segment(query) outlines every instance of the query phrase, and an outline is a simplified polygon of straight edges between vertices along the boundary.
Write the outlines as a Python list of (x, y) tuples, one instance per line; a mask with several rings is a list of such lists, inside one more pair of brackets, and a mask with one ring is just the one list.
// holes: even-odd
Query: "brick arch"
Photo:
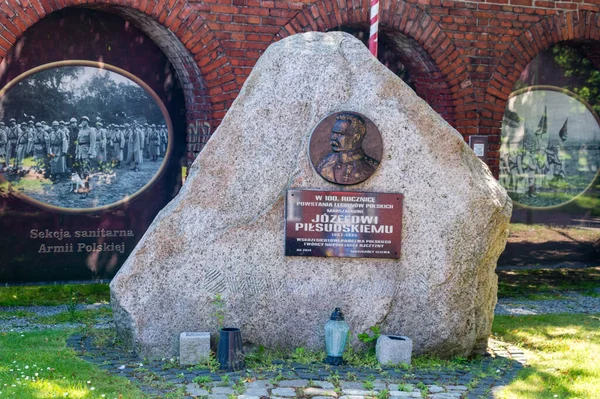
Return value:
[[(419, 7), (403, 0), (380, 0), (380, 30), (402, 43), (398, 49), (407, 52), (413, 52), (405, 57), (408, 66), (415, 71), (426, 71), (432, 74), (432, 78), (428, 82), (425, 76), (420, 77), (420, 82), (415, 82), (417, 93), (426, 99), (440, 113), (450, 115), (446, 118), (463, 134), (473, 134), (475, 127), (470, 112), (474, 113), (476, 106), (475, 96), (468, 70), (461, 53), (434, 19)], [(318, 0), (301, 11), (280, 30), (276, 36), (275, 41), (296, 33), (311, 31), (328, 31), (342, 26), (361, 25), (369, 26), (369, 8), (363, 6), (364, 2), (360, 3), (343, 0)], [(437, 95), (429, 98), (425, 93), (424, 87), (432, 82), (437, 88)], [(442, 108), (450, 108), (444, 112)], [(438, 102), (435, 98), (442, 99)]]
[(591, 40), (600, 41), (600, 14), (590, 11), (574, 12), (565, 12), (547, 17), (532, 25), (513, 40), (498, 57), (498, 64), (490, 79), (483, 101), (483, 111), (480, 120), (480, 127), (490, 135), (490, 167), (497, 177), (499, 170), (499, 146), (502, 120), (509, 95), (522, 72), (531, 61), (542, 51), (558, 43), (573, 40)]
[[(240, 90), (239, 85), (236, 81), (233, 69), (221, 43), (196, 10), (190, 7), (186, 0), (175, 0), (168, 3), (156, 0), (146, 0), (125, 5), (119, 0), (64, 0), (60, 1), (40, 0), (7, 0), (0, 3), (0, 63), (4, 59), (22, 34), (30, 27), (50, 13), (69, 7), (83, 7), (113, 13), (132, 21), (141, 30), (156, 43), (173, 64), (183, 89), (185, 98), (187, 125), (191, 127), (208, 121), (212, 128), (216, 128)], [(198, 135), (195, 129), (188, 128), (188, 160), (193, 160), (208, 138), (206, 135)]]

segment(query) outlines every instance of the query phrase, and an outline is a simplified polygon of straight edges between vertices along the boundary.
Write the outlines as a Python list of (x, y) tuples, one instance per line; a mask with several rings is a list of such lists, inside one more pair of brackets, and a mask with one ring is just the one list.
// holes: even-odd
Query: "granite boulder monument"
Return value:
[[(111, 298), (118, 334), (142, 356), (161, 357), (177, 355), (181, 331), (208, 331), (216, 333), (219, 326), (213, 302), (216, 294), (223, 298), (225, 325), (239, 327), (246, 342), (291, 350), (296, 347), (320, 348), (324, 347), (324, 325), (334, 307), (341, 307), (354, 335), (376, 325), (386, 334), (400, 334), (412, 338), (414, 354), (433, 353), (446, 357), (482, 352), (488, 343), (497, 291), (496, 262), (505, 245), (512, 204), (507, 194), (456, 131), (350, 34), (337, 32), (296, 34), (271, 45), (262, 55), (218, 129), (194, 163), (180, 193), (158, 215), (111, 284)], [(403, 194), (400, 258), (314, 257), (284, 256), (284, 204), (287, 191), (297, 189)], [(329, 114), (352, 111), (373, 121), (382, 137), (382, 156), (365, 180), (346, 187), (324, 179), (314, 167), (308, 151), (312, 130)]]

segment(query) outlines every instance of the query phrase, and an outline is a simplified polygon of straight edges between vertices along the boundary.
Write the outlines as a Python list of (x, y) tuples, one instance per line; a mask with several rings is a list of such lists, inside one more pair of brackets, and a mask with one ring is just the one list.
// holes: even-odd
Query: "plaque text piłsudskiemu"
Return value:
[(400, 253), (402, 218), (402, 195), (395, 193), (381, 193), (301, 190), (288, 190), (286, 201), (286, 236), (285, 251), (286, 256), (362, 257), (387, 258), (400, 258)]

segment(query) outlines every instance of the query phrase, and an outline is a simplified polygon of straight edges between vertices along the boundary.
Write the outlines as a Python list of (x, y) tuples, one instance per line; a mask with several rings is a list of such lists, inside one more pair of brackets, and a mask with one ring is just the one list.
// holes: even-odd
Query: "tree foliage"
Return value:
[(117, 75), (110, 71), (87, 67), (59, 67), (37, 73), (24, 79), (11, 88), (1, 101), (4, 121), (13, 118), (20, 122), (33, 118), (37, 121), (43, 120), (49, 123), (55, 120), (68, 120), (72, 117), (79, 118), (84, 115), (95, 121), (98, 117), (105, 123), (123, 123), (134, 118), (137, 122), (164, 123), (163, 116), (155, 101), (143, 88), (131, 81), (122, 78), (114, 79)]
[(600, 71), (597, 70), (589, 59), (579, 50), (571, 46), (558, 44), (551, 49), (555, 61), (561, 68), (565, 77), (570, 79), (574, 86), (572, 90), (590, 104), (597, 113), (600, 113)]

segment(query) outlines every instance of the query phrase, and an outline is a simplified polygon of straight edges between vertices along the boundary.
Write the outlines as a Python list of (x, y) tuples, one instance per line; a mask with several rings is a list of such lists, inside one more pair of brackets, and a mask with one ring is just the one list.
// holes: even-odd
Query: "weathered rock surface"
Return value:
[[(465, 355), (482, 350), (487, 344), (497, 292), (496, 261), (505, 245), (512, 203), (485, 165), (477, 159), (460, 135), (397, 77), (376, 60), (359, 41), (344, 33), (309, 33), (292, 36), (270, 46), (258, 62), (224, 120), (190, 170), (190, 176), (178, 196), (160, 213), (111, 284), (112, 304), (119, 334), (143, 356), (175, 356), (181, 331), (208, 331), (217, 334), (219, 307), (213, 303), (215, 294), (222, 294), (226, 325), (240, 327), (244, 339), (255, 344), (293, 349), (297, 346), (324, 347), (324, 325), (335, 306), (341, 306), (353, 333), (365, 331), (369, 326), (379, 325), (383, 333), (407, 335), (413, 340), (415, 354), (430, 352), (444, 356)], [(290, 188), (404, 193), (401, 260), (284, 257), (284, 195)], [(375, 123), (382, 135), (384, 147), (382, 162), (373, 176), (357, 186), (339, 187), (325, 181), (312, 169), (307, 149), (312, 128), (327, 115), (341, 110), (360, 112)]]

